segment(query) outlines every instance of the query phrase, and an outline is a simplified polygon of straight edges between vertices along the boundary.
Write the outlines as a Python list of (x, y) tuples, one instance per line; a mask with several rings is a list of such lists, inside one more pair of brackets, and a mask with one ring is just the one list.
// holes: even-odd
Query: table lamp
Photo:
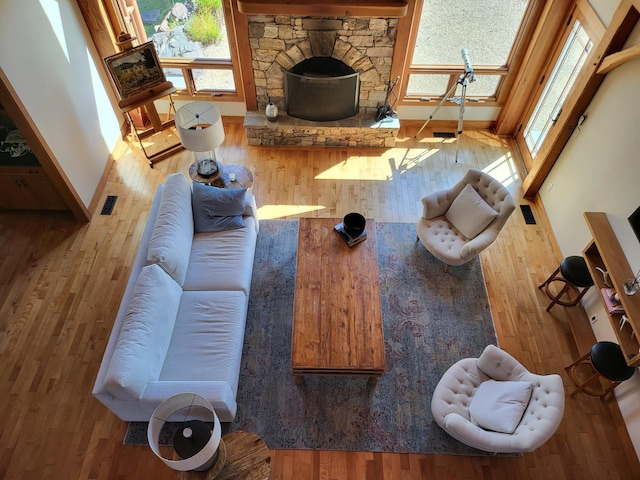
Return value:
[(175, 123), (180, 140), (183, 146), (194, 153), (198, 174), (205, 176), (209, 176), (221, 173), (222, 167), (216, 157), (215, 149), (223, 143), (225, 137), (221, 114), (217, 106), (208, 102), (193, 102), (180, 107), (175, 113)]
[[(221, 426), (218, 418), (208, 400), (201, 396), (193, 393), (181, 393), (173, 396), (163, 401), (155, 410), (150, 420), (147, 433), (149, 444), (153, 452), (169, 467), (179, 472), (192, 471), (204, 472), (215, 465), (214, 469), (219, 470), (224, 464), (226, 451), (221, 435)], [(163, 432), (167, 423), (173, 423), (178, 425), (174, 435), (172, 447), (162, 447), (160, 441)], [(173, 449), (173, 455), (168, 454)]]

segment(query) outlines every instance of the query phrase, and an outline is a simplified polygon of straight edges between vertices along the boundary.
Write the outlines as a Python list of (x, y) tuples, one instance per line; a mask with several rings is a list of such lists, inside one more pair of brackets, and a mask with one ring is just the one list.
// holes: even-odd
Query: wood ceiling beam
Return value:
[(603, 61), (597, 71), (598, 74), (605, 74), (626, 62), (631, 60), (640, 56), (640, 45), (637, 45), (618, 52), (612, 54), (607, 56)]
[(311, 0), (238, 0), (238, 9), (240, 13), (249, 14), (289, 15), (304, 16), (341, 16), (364, 17), (402, 17), (406, 15), (408, 6), (406, 1), (400, 0), (329, 0), (325, 1)]

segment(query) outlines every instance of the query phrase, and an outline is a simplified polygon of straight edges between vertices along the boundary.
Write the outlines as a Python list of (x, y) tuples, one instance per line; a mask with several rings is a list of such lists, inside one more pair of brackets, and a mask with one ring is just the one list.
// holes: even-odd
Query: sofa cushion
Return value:
[(245, 199), (246, 189), (230, 189), (213, 187), (194, 182), (192, 199), (195, 231), (196, 233), (207, 232), (213, 232), (234, 229), (245, 227), (242, 217), (245, 209)]
[(483, 199), (471, 185), (467, 184), (454, 200), (445, 215), (448, 221), (461, 233), (468, 239), (474, 238), (486, 228), (499, 214), (488, 204)]
[(533, 387), (530, 382), (516, 381), (497, 381), (492, 379), (481, 383), (474, 395), (469, 406), (470, 419), (473, 423), (485, 429), (503, 433), (512, 434), (520, 422), (530, 399)]
[(170, 345), (159, 377), (160, 381), (168, 382), (177, 381), (223, 381), (228, 382), (234, 394), (237, 390), (240, 362), (243, 348), (247, 302), (244, 293), (237, 291), (185, 291), (182, 296)]
[(240, 290), (248, 295), (251, 281), (257, 233), (253, 225), (253, 218), (246, 218), (247, 228), (216, 232), (194, 234), (191, 256), (186, 278), (183, 286), (183, 290)]
[(190, 255), (194, 229), (191, 196), (191, 185), (184, 175), (177, 173), (168, 176), (165, 183), (160, 205), (148, 251), (147, 258), (148, 263), (153, 263), (159, 265), (181, 285), (184, 283)]
[(111, 394), (123, 400), (141, 397), (147, 384), (158, 379), (170, 342), (182, 292), (181, 287), (159, 266), (153, 264), (144, 267), (139, 274), (118, 339), (115, 349), (110, 361), (105, 381), (105, 385)]

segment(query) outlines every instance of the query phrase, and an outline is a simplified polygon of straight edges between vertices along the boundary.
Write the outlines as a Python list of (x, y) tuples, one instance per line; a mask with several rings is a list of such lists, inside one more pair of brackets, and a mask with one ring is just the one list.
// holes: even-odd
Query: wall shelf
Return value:
[[(633, 366), (640, 366), (640, 292), (631, 296), (624, 293), (624, 282), (635, 277), (607, 217), (605, 212), (585, 212), (584, 216), (593, 238), (582, 252), (596, 286), (600, 298), (628, 365)], [(606, 286), (601, 272), (596, 267), (600, 268), (608, 272), (611, 284), (618, 294), (628, 320), (621, 328), (622, 313), (609, 313), (600, 289)]]

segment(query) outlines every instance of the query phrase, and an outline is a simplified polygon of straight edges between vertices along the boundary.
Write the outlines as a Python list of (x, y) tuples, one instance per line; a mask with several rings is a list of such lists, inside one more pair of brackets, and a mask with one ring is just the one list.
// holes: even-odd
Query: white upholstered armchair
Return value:
[(514, 199), (503, 185), (491, 176), (477, 169), (470, 169), (460, 181), (449, 189), (432, 193), (422, 198), (423, 214), (417, 224), (417, 237), (432, 254), (447, 265), (458, 266), (470, 261), (493, 242), (515, 208)]
[(462, 359), (449, 368), (442, 377), (434, 391), (431, 404), (433, 417), (437, 424), (460, 442), (480, 450), (495, 453), (529, 452), (538, 448), (554, 434), (562, 419), (565, 399), (562, 379), (558, 374), (538, 375), (529, 372), (514, 358), (506, 352), (493, 345), (488, 345), (479, 358)]

